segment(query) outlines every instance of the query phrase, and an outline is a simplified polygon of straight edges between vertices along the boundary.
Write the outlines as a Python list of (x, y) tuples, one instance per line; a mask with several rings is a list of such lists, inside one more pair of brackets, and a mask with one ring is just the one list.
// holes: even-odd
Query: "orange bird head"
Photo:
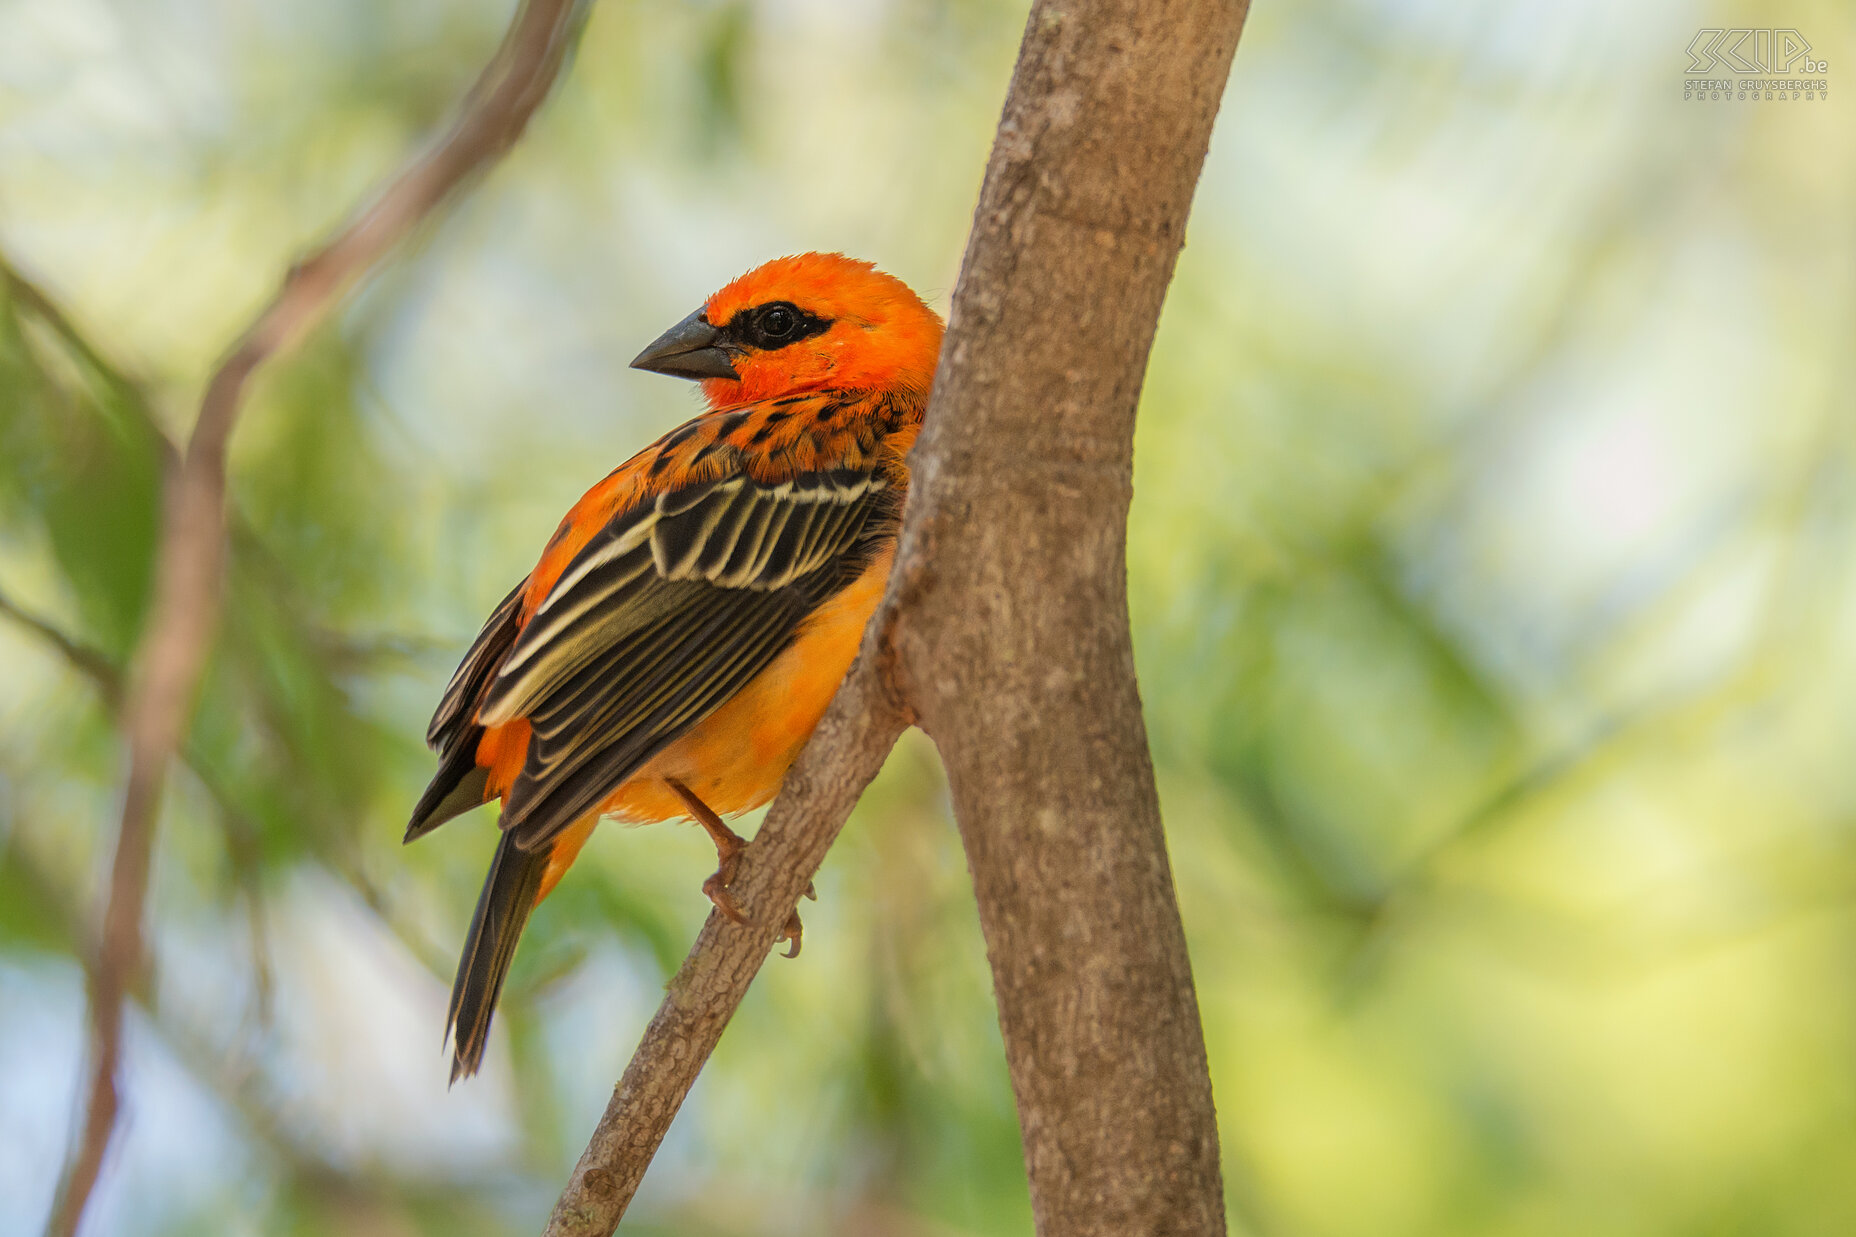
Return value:
[(700, 380), (710, 407), (717, 408), (819, 389), (906, 389), (925, 393), (931, 384), (942, 336), (942, 321), (906, 284), (869, 264), (840, 254), (810, 253), (774, 259), (735, 279), (643, 351), (632, 363), (632, 367)]

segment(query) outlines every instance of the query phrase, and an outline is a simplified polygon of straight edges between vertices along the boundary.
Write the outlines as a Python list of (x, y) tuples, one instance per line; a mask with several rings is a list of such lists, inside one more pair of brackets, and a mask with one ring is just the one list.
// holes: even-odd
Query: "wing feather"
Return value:
[(426, 738), (429, 747), (442, 752), (449, 751), (454, 742), (473, 721), (472, 715), (482, 690), (496, 672), (517, 633), (522, 596), (527, 585), (526, 577), (494, 609), (450, 680), (429, 724)]
[[(697, 633), (703, 638), (698, 656), (660, 666), (637, 691), (627, 693), (610, 714), (584, 729), (575, 728), (566, 753), (532, 745), (527, 764), (505, 803), (506, 825), (524, 850), (543, 847), (558, 831), (597, 807), (632, 772), (737, 692), (784, 647), (802, 614), (794, 614), (792, 623), (739, 621), (726, 631), (713, 619)], [(772, 601), (763, 594), (755, 610)], [(589, 770), (601, 771), (597, 777), (587, 776)]]
[(524, 716), (533, 728), (523, 768), (505, 797), (503, 824), (521, 850), (534, 851), (607, 798), (631, 773), (729, 699), (785, 649), (817, 605), (858, 576), (883, 538), (894, 534), (899, 507), (884, 478), (872, 472), (840, 468), (767, 484), (740, 472), (666, 493), (619, 514), (581, 549), (540, 602), (484, 693), (475, 720), (491, 726)]
[(521, 603), (528, 583), (524, 579), (497, 605), (450, 680), (427, 730), (427, 742), (442, 755), (440, 766), (412, 811), (405, 836), (408, 842), (483, 803), (488, 772), (475, 764), (475, 754), (485, 729), (475, 721), (475, 711), (520, 631)]

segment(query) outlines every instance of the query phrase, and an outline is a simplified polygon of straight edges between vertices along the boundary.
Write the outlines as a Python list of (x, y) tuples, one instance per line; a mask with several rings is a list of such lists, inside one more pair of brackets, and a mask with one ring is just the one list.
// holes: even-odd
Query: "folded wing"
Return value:
[(669, 492), (613, 517), (566, 566), (507, 649), (476, 707), (474, 724), (489, 727), (525, 717), (533, 727), (524, 766), (505, 797), (502, 824), (518, 847), (533, 852), (603, 801), (652, 756), (703, 720), (769, 665), (791, 643), (809, 614), (864, 571), (878, 546), (896, 528), (898, 499), (880, 474), (844, 469), (802, 474), (772, 485), (739, 473)]

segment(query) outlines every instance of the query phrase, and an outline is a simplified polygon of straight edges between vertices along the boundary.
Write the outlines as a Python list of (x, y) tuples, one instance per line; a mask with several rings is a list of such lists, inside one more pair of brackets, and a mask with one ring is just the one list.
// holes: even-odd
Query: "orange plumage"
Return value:
[(809, 254), (773, 260), (730, 283), (633, 361), (634, 366), (700, 380), (710, 411), (659, 439), (597, 484), (570, 510), (529, 575), (495, 611), (453, 679), (427, 733), (442, 765), (413, 814), (408, 841), (481, 802), (502, 799), (502, 838), (477, 909), (452, 996), (456, 1078), (479, 1067), (494, 1006), (527, 913), (557, 884), (602, 816), (638, 823), (695, 818), (716, 838), (722, 866), (703, 888), (726, 914), (740, 917), (726, 891), (739, 841), (718, 818), (769, 802), (844, 677), (886, 582), (908, 477), (906, 461), (927, 402), (942, 331), (940, 320), (901, 281), (837, 254)]

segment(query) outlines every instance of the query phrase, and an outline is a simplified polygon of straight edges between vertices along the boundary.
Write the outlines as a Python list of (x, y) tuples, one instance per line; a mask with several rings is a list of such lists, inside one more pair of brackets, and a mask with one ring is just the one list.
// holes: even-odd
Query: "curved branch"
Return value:
[(90, 1198), (117, 1123), (123, 1006), (143, 958), (142, 922), (155, 824), (166, 772), (182, 737), (218, 615), (224, 548), (226, 450), (250, 376), (267, 360), (296, 343), (370, 270), (471, 175), (489, 166), (512, 146), (555, 81), (585, 8), (575, 0), (524, 0), (449, 131), (320, 251), (292, 269), (278, 292), (212, 377), (178, 469), (169, 477), (152, 604), (134, 659), (123, 717), (129, 765), (102, 934), (91, 985), (92, 1071), (83, 1130), (71, 1153), (47, 1229), (48, 1237), (73, 1237)]
[(742, 868), (729, 890), (758, 926), (743, 928), (712, 911), (642, 1038), (547, 1224), (546, 1237), (605, 1237), (614, 1231), (683, 1101), (780, 934), (776, 929), (806, 890), (852, 810), (910, 720), (889, 686), (882, 643), (886, 610), (873, 619), (856, 663), (784, 784), (776, 802), (742, 858)]

